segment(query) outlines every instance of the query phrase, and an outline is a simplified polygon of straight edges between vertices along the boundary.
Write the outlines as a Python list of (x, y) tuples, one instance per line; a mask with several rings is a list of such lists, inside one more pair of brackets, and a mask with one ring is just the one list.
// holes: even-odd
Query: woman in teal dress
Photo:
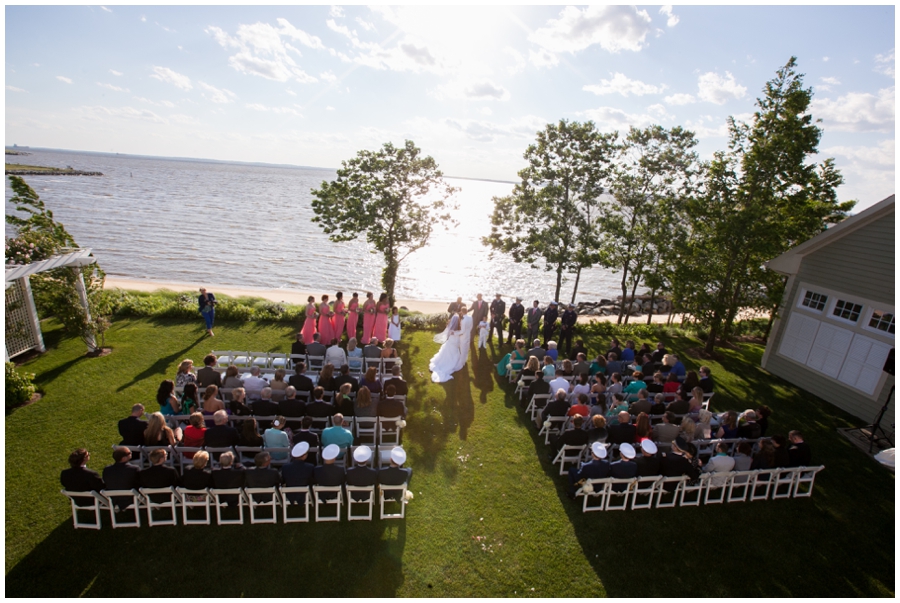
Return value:
[(525, 350), (524, 341), (518, 340), (515, 345), (515, 349), (511, 352), (505, 355), (497, 365), (497, 371), (499, 376), (507, 376), (512, 369), (512, 361), (524, 361), (526, 352)]

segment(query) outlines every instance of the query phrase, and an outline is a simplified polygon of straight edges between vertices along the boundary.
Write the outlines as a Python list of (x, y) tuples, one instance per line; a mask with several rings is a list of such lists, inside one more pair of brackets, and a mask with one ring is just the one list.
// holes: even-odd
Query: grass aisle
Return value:
[[(472, 356), (466, 372), (444, 385), (431, 384), (426, 364), (437, 349), (429, 333), (411, 333), (402, 345), (405, 377), (411, 382), (410, 413), (404, 441), (414, 473), (406, 520), (319, 524), (166, 527), (93, 531), (72, 529), (68, 503), (59, 493), (58, 476), (71, 449), (83, 445), (93, 453), (89, 466), (99, 470), (111, 461), (111, 446), (119, 440), (115, 425), (137, 400), (153, 411), (156, 387), (187, 356), (199, 364), (210, 348), (285, 351), (294, 331), (284, 324), (219, 325), (215, 340), (206, 339), (198, 321), (118, 320), (107, 335), (115, 353), (100, 359), (85, 359), (82, 342), (62, 337), (57, 324), (44, 323), (48, 353), (26, 364), (47, 396), (38, 403), (15, 411), (6, 421), (6, 593), (11, 596), (439, 596), (890, 596), (894, 591), (894, 477), (872, 463), (834, 432), (854, 419), (758, 369), (762, 347), (750, 345), (726, 352), (722, 364), (710, 363), (718, 384), (715, 408), (745, 408), (765, 402), (773, 407), (772, 434), (803, 426), (815, 460), (826, 465), (812, 498), (691, 508), (583, 515), (564, 495), (563, 485), (523, 412), (494, 373), (492, 356)], [(694, 348), (700, 343), (683, 337), (665, 340), (670, 349)]]

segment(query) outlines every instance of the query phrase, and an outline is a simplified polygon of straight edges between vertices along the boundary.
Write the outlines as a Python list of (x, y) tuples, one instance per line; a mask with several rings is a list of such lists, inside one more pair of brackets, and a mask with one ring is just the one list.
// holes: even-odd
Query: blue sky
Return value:
[(627, 130), (630, 125), (681, 125), (696, 131), (702, 158), (727, 147), (726, 117), (749, 118), (766, 81), (794, 54), (806, 85), (815, 89), (812, 116), (822, 119), (821, 157), (834, 157), (847, 182), (839, 190), (840, 199), (858, 198), (863, 208), (894, 192), (894, 6), (803, 6), (785, 7), (647, 6), (405, 7), (325, 6), (111, 6), (6, 6), (6, 143), (83, 150), (334, 167), (360, 150), (410, 138), (436, 160), (447, 175), (512, 180), (523, 166), (522, 153), (542, 126), (559, 119), (592, 120), (603, 130)]

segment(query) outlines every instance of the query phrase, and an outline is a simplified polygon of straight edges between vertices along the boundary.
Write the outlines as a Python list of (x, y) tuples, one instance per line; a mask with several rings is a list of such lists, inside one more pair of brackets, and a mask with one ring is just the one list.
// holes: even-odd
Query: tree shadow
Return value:
[(132, 380), (119, 386), (115, 391), (120, 392), (150, 377), (164, 374), (168, 367), (177, 360), (183, 357), (186, 353), (203, 340), (207, 338), (205, 332), (194, 341), (178, 351), (158, 359), (146, 369), (133, 377)]

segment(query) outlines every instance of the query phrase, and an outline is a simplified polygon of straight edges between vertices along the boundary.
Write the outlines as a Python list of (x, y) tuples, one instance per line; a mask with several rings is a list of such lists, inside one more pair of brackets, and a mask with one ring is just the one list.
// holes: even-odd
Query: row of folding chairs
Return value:
[(609, 478), (589, 480), (576, 492), (576, 496), (582, 496), (582, 512), (638, 509), (684, 507), (725, 503), (811, 497), (816, 475), (824, 466), (758, 470), (722, 473), (704, 473), (694, 485), (687, 476), (670, 477), (654, 476), (625, 479)]
[[(317, 356), (306, 354), (293, 354), (270, 352), (261, 352), (226, 350), (214, 350), (210, 352), (217, 357), (217, 363), (216, 370), (223, 372), (232, 364), (240, 368), (258, 367), (263, 374), (271, 374), (280, 369), (286, 370), (286, 374), (294, 375), (295, 367), (301, 362), (305, 363), (307, 373), (316, 373), (321, 370), (325, 363), (325, 356)], [(373, 358), (361, 357), (347, 360), (351, 373), (355, 376), (363, 374), (369, 367), (375, 367), (380, 375), (390, 374), (393, 366), (402, 362), (399, 358)]]
[(102, 529), (102, 512), (109, 512), (111, 527), (140, 527), (142, 510), (149, 526), (176, 526), (180, 514), (182, 525), (210, 525), (214, 514), (217, 525), (242, 525), (247, 514), (251, 524), (277, 523), (280, 514), (282, 523), (309, 522), (313, 517), (316, 522), (341, 521), (344, 508), (347, 521), (373, 520), (374, 508), (377, 499), (380, 519), (404, 519), (407, 499), (407, 484), (397, 486), (378, 485), (372, 486), (311, 486), (188, 490), (180, 487), (82, 492), (61, 491), (71, 502), (74, 528)]

